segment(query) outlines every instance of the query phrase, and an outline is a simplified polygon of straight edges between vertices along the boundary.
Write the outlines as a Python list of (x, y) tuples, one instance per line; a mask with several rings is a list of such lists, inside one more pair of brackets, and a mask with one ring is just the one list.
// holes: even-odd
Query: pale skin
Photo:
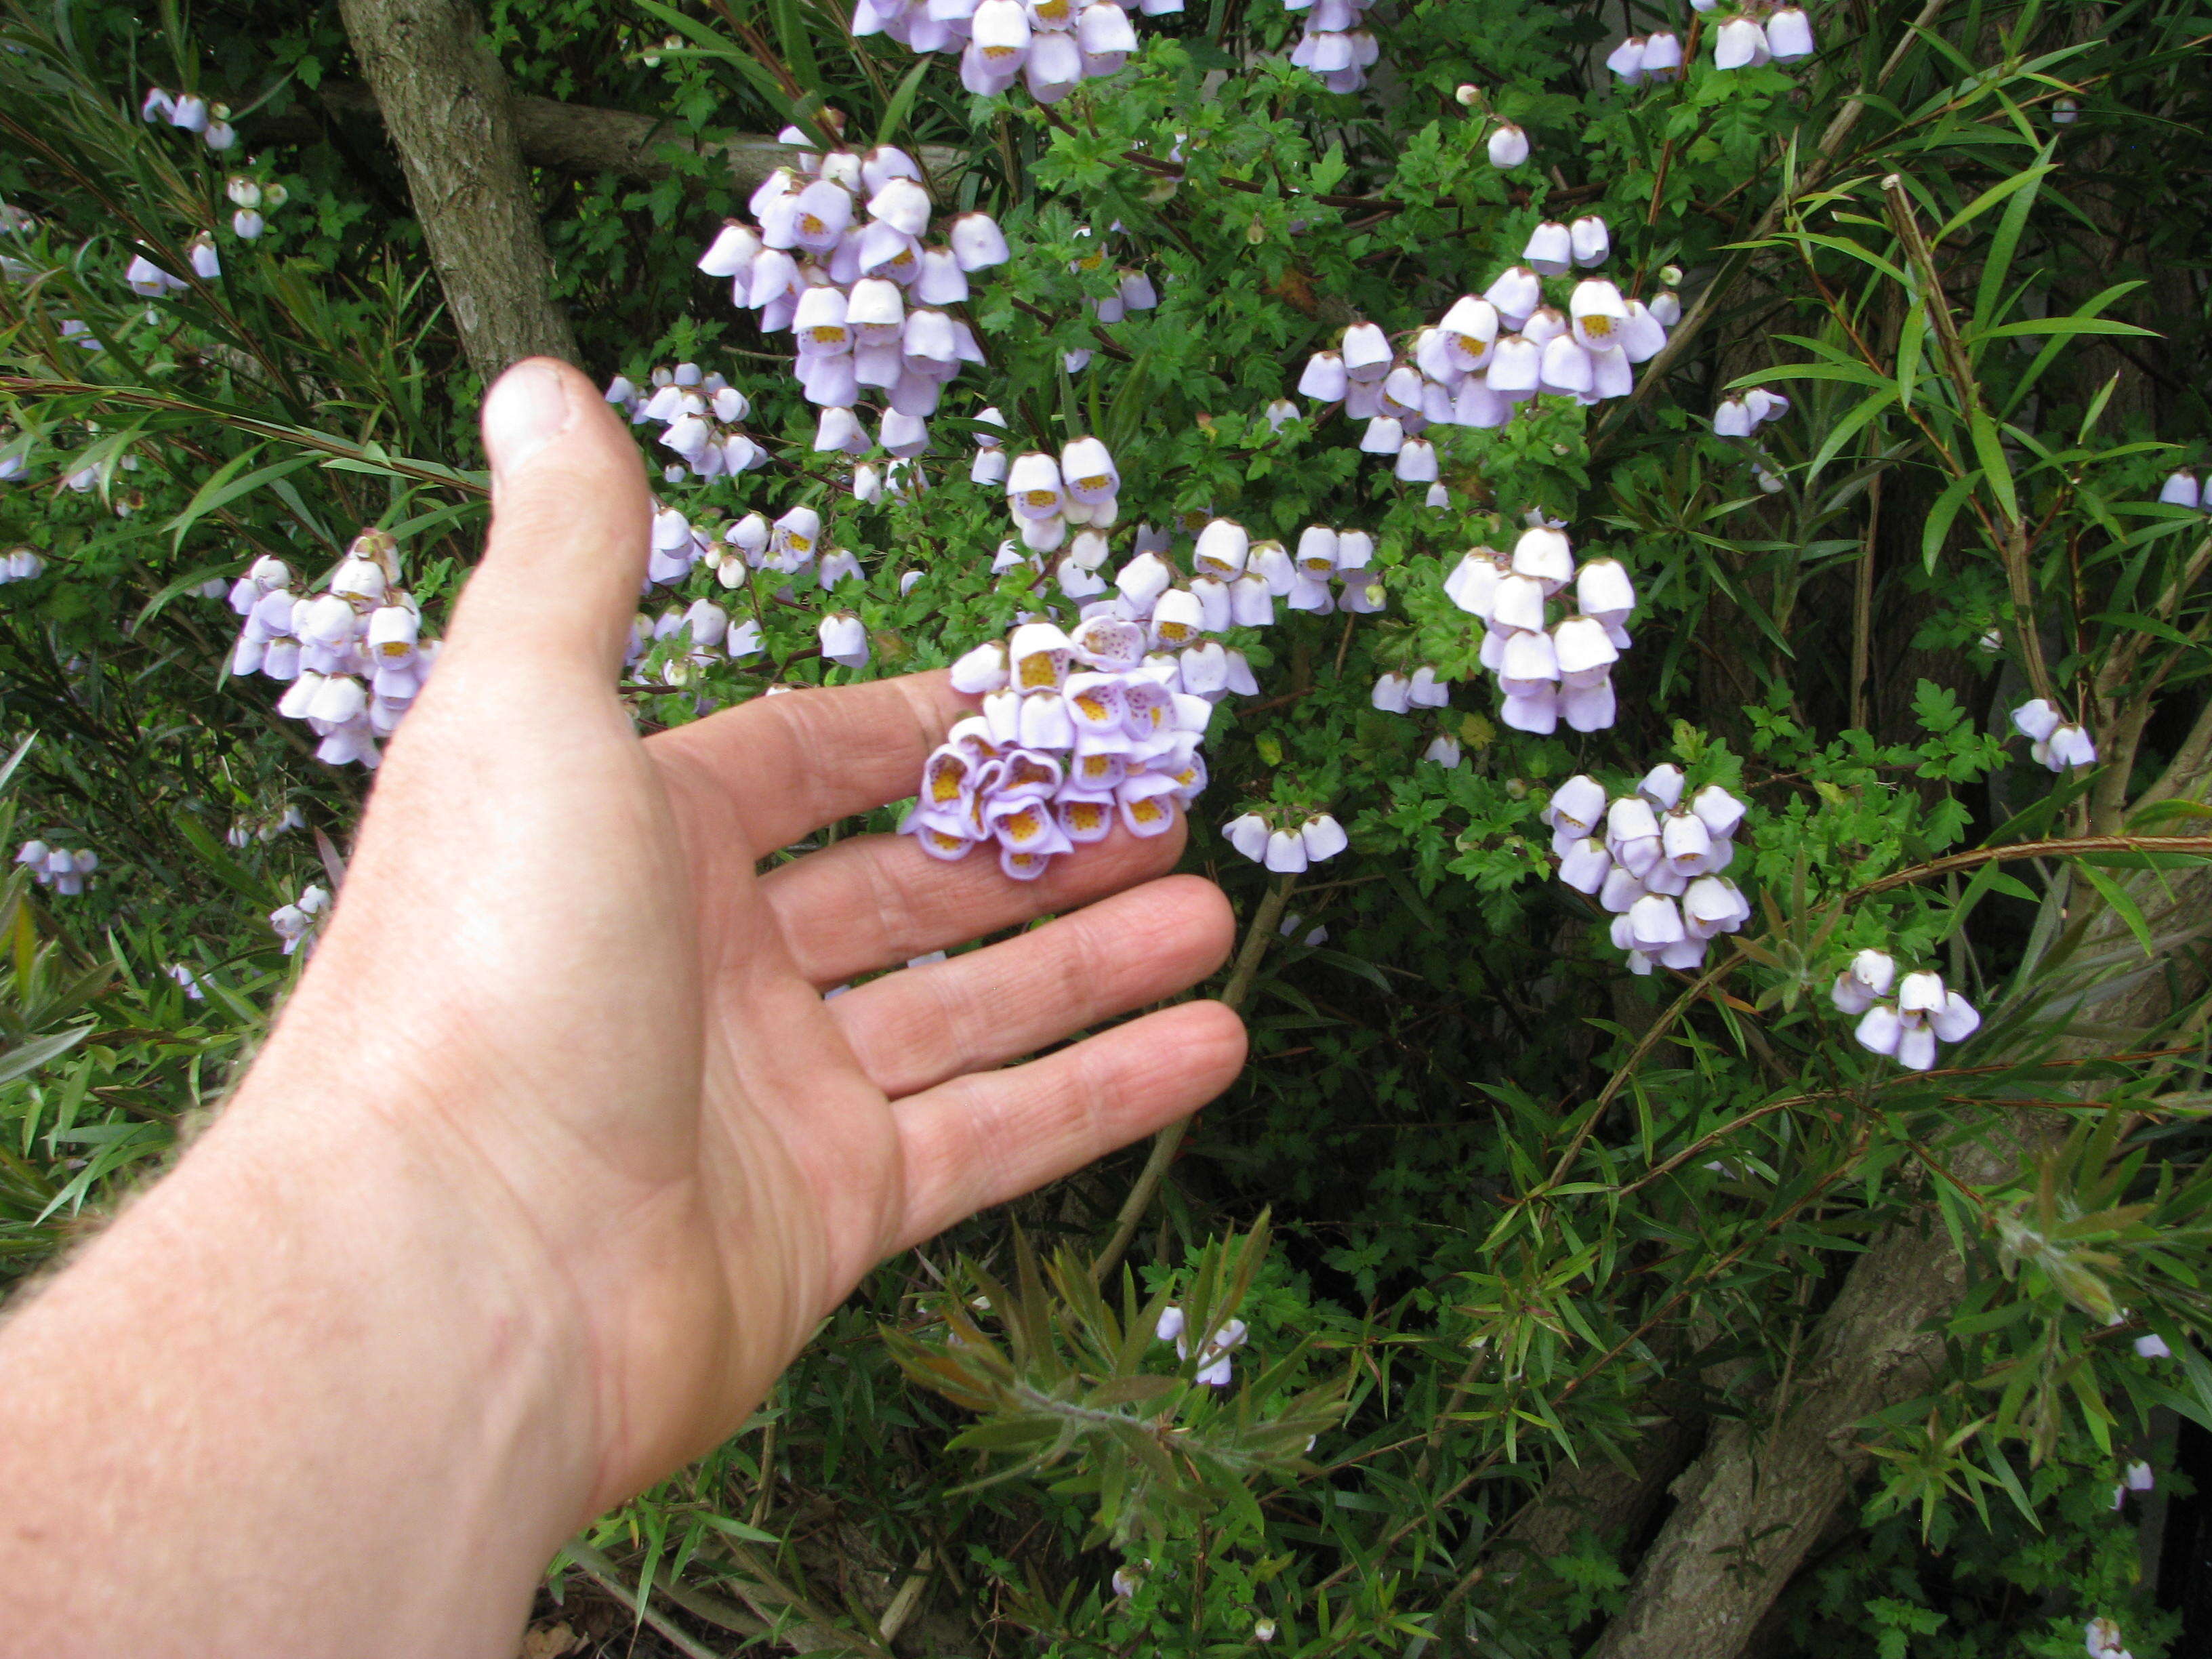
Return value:
[[(1031, 1059), (1060, 1039), (1196, 984), (1227, 954), (1232, 920), (1218, 890), (1169, 870), (1182, 837), (1114, 838), (1017, 884), (987, 854), (943, 866), (899, 837), (852, 837), (757, 877), (757, 861), (830, 823), (909, 793), (927, 750), (967, 706), (937, 674), (760, 700), (641, 743), (614, 690), (646, 556), (647, 486), (635, 442), (575, 372), (540, 361), (509, 372), (486, 404), (495, 513), (485, 558), (459, 605), (438, 673), (388, 752), (334, 918), (269, 1042), (219, 1119), (173, 1169), (0, 1326), (0, 1655), (511, 1655), (544, 1564), (578, 1528), (738, 1429), (819, 1322), (878, 1261), (1193, 1111), (1232, 1080), (1245, 1054), (1240, 1022), (1218, 1002), (1183, 1001)], [(943, 963), (887, 974), (827, 1003), (822, 989), (1045, 915), (1056, 921)]]

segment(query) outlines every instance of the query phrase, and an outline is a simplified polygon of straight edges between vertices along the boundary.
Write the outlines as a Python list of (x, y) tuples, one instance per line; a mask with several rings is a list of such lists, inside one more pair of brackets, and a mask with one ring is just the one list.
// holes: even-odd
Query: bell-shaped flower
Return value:
[(1147, 551), (1126, 562), (1115, 578), (1115, 585), (1122, 595), (1137, 611), (1148, 614), (1164, 596), (1174, 578), (1174, 568), (1155, 554)]
[(1213, 519), (1197, 533), (1192, 563), (1197, 573), (1221, 577), (1231, 577), (1243, 574), (1251, 551), (1249, 534), (1243, 526), (1231, 519)]
[(1616, 559), (1602, 558), (1585, 562), (1576, 573), (1576, 602), (1581, 613), (1616, 627), (1625, 622), (1635, 605), (1633, 586), (1625, 567)]
[[(1011, 255), (1005, 237), (994, 218), (979, 211), (971, 211), (955, 217), (948, 233), (948, 242), (962, 271), (969, 273), (1007, 261)], [(983, 0), (976, 13), (980, 20), (985, 5), (1005, 3), (1018, 13), (1020, 8), (1012, 0)]]
[(1559, 276), (1566, 274), (1574, 264), (1571, 235), (1567, 225), (1555, 221), (1543, 221), (1533, 230), (1520, 256), (1524, 264), (1540, 276)]
[(1954, 1043), (1963, 1041), (1980, 1027), (1981, 1018), (1978, 1011), (1957, 991), (1946, 989), (1942, 1006), (1928, 1011), (1927, 1018), (1929, 1028), (1940, 1041)]
[(1885, 1056), (1895, 1056), (1905, 1029), (1897, 1009), (1887, 1002), (1877, 1002), (1867, 1009), (1854, 1031), (1855, 1041), (1869, 1052)]
[(1446, 597), (1462, 611), (1487, 620), (1491, 614), (1498, 585), (1504, 573), (1500, 569), (1495, 554), (1487, 548), (1476, 548), (1466, 553), (1447, 577), (1443, 586)]
[(2011, 711), (2011, 721), (2016, 731), (2037, 743), (2046, 742), (2061, 723), (2061, 716), (2047, 700), (2037, 698)]
[(1529, 142), (1524, 131), (1512, 123), (1500, 123), (1490, 134), (1486, 146), (1490, 164), (1499, 169), (1508, 169), (1522, 165), (1528, 161), (1530, 151)]
[(198, 94), (180, 93), (175, 95), (168, 112), (168, 119), (171, 126), (197, 133), (204, 132), (211, 118), (206, 100)]
[(1559, 879), (1566, 885), (1587, 895), (1598, 894), (1613, 866), (1613, 859), (1601, 842), (1594, 838), (1586, 836), (1573, 842), (1561, 860), (1559, 872)]
[(1644, 37), (1632, 35), (1624, 40), (1605, 58), (1606, 67), (1627, 84), (1633, 85), (1641, 82), (1644, 77), (1644, 58), (1646, 42)]
[(1548, 735), (1556, 731), (1560, 714), (1560, 699), (1556, 687), (1547, 684), (1538, 692), (1524, 695), (1508, 693), (1500, 704), (1499, 720), (1510, 728), (1540, 736)]
[(2043, 747), (2045, 752), (2042, 758), (2052, 772), (2063, 772), (2071, 768), (2095, 763), (2097, 752), (2094, 743), (2083, 727), (2072, 722), (2057, 726)]
[(1485, 375), (1485, 386), (1492, 393), (1516, 400), (1534, 394), (1542, 378), (1543, 348), (1522, 334), (1500, 335), (1493, 348), (1492, 360)]
[(2135, 1338), (2133, 1344), (2134, 1350), (2138, 1357), (2145, 1358), (2165, 1358), (2172, 1357), (2172, 1352), (2162, 1338), (2154, 1333)]
[(855, 670), (866, 665), (871, 654), (866, 630), (860, 619), (850, 612), (838, 611), (824, 616), (817, 629), (822, 654), (825, 659)]
[(1674, 899), (1661, 894), (1648, 893), (1634, 902), (1627, 913), (1628, 928), (1636, 949), (1654, 955), (1687, 938), (1682, 916)]
[(1596, 895), (1601, 908), (1617, 917), (1615, 945), (1623, 949), (1634, 948), (1626, 915), (1648, 891), (1640, 879), (1616, 860), (1603, 877)]
[(1651, 804), (1656, 811), (1672, 811), (1679, 805), (1686, 780), (1680, 766), (1663, 762), (1653, 766), (1637, 784), (1636, 793)]
[(1611, 251), (1608, 229), (1603, 219), (1594, 215), (1577, 218), (1569, 227), (1570, 243), (1573, 264), (1588, 269), (1603, 264)]
[(1342, 354), (1334, 350), (1316, 351), (1308, 361), (1297, 388), (1300, 394), (1319, 402), (1337, 402), (1346, 397), (1349, 379)]
[(1321, 862), (1334, 856), (1348, 847), (1348, 836), (1333, 815), (1322, 812), (1307, 818), (1297, 833), (1309, 862)]
[(1538, 274), (1523, 264), (1509, 268), (1491, 283), (1482, 295), (1495, 307), (1505, 326), (1516, 329), (1542, 304), (1541, 287)]
[[(1222, 835), (1237, 852), (1254, 862), (1261, 861), (1267, 853), (1271, 831), (1266, 821), (1256, 813), (1248, 812), (1226, 823), (1222, 829)], [(1161, 1340), (1171, 1340), (1175, 1333), (1163, 1332)], [(1180, 1331), (1180, 1310), (1170, 1309), (1178, 1316), (1176, 1331)]]
[(1662, 838), (1663, 854), (1673, 869), (1688, 877), (1703, 875), (1708, 866), (1711, 849), (1711, 836), (1703, 822), (1689, 812), (1669, 812), (1662, 825)]
[[(1720, 785), (1710, 784), (1698, 790), (1690, 801), (1690, 810), (1703, 821), (1711, 835), (1717, 841), (1731, 837), (1742, 821), (1747, 810), (1745, 804)], [(1881, 989), (1887, 991), (1886, 981)]]
[(1411, 682), (1406, 676), (1392, 672), (1384, 674), (1376, 681), (1370, 693), (1370, 705), (1378, 711), (1403, 714), (1410, 712)]
[(1438, 474), (1438, 462), (1435, 448), (1425, 438), (1407, 438), (1399, 447), (1394, 469), (1394, 476), (1401, 482), (1426, 483), (1435, 481)]
[(1547, 597), (1558, 593), (1575, 574), (1575, 565), (1569, 540), (1562, 532), (1542, 524), (1527, 528), (1516, 542), (1510, 565), (1514, 574), (1537, 579)]
[(1204, 608), (1198, 596), (1185, 589), (1170, 589), (1161, 593), (1152, 606), (1150, 626), (1153, 643), (1158, 647), (1178, 649), (1194, 641), (1204, 629)]
[(1893, 958), (1887, 952), (1874, 949), (1866, 949), (1856, 953), (1847, 970), (1853, 981), (1875, 998), (1887, 996), (1895, 981), (1896, 965)]
[(1409, 697), (1412, 707), (1419, 708), (1440, 708), (1449, 706), (1450, 695), (1449, 684), (1440, 679), (1433, 667), (1425, 665), (1415, 668), (1409, 680)]
[(1830, 988), (1830, 1001), (1840, 1012), (1855, 1017), (1865, 1013), (1877, 1000), (1877, 994), (1863, 982), (1849, 969), (1838, 974)]
[(1059, 467), (1052, 455), (1033, 450), (1014, 459), (1006, 481), (1009, 504), (1014, 513), (1023, 519), (1039, 520), (1060, 514), (1065, 504)]
[(1341, 354), (1346, 376), (1350, 381), (1379, 381), (1390, 371), (1395, 357), (1387, 336), (1378, 325), (1362, 321), (1346, 329), (1342, 343)]
[(1680, 38), (1670, 31), (1656, 31), (1646, 39), (1641, 59), (1641, 67), (1644, 79), (1658, 81), (1676, 79), (1684, 64), (1684, 50)]
[(1627, 305), (1613, 283), (1602, 278), (1588, 278), (1577, 283), (1570, 299), (1570, 312), (1574, 338), (1587, 349), (1593, 351), (1610, 349), (1617, 345), (1620, 331), (1627, 316)]
[(1578, 774), (1564, 781), (1550, 796), (1540, 815), (1543, 823), (1557, 830), (1571, 831), (1577, 838), (1590, 834), (1600, 822), (1607, 817), (1608, 803), (1604, 787), (1589, 775)]
[(1547, 633), (1515, 631), (1505, 642), (1502, 664), (1498, 672), (1500, 688), (1507, 696), (1528, 696), (1538, 690), (1544, 684), (1558, 682), (1559, 672), (1553, 641)]
[(866, 203), (869, 218), (890, 224), (909, 236), (919, 238), (928, 228), (931, 207), (927, 190), (916, 179), (908, 176), (896, 176), (887, 179)]
[(1011, 682), (1018, 691), (1059, 690), (1067, 681), (1076, 651), (1068, 635), (1050, 622), (1032, 622), (1018, 626), (1010, 635), (1006, 647)]
[(1909, 1070), (1927, 1070), (1934, 1066), (1936, 1057), (1936, 1042), (1934, 1032), (1927, 1025), (1906, 1019), (1903, 1024), (1894, 1056), (1899, 1065)]
[(1516, 572), (1501, 576), (1493, 590), (1489, 620), (1497, 629), (1516, 631), (1540, 632), (1546, 625), (1546, 590), (1541, 578)]
[(1370, 420), (1363, 434), (1358, 447), (1364, 453), (1395, 455), (1406, 441), (1400, 420), (1383, 415), (1377, 415)]
[(1723, 933), (1735, 933), (1752, 918), (1750, 903), (1731, 881), (1716, 875), (1704, 875), (1690, 882), (1681, 902), (1687, 931), (1692, 938), (1709, 939)]
[(2157, 499), (2164, 504), (2198, 510), (2203, 506), (2198, 478), (2193, 474), (2186, 471), (2175, 471), (2164, 481)]
[(1619, 705), (1608, 675), (1594, 681), (1567, 684), (1563, 682), (1559, 696), (1559, 712), (1573, 730), (1586, 733), (1610, 728), (1617, 718)]
[(1927, 1015), (1942, 1008), (1946, 993), (1941, 975), (1929, 969), (1905, 974), (1898, 984), (1897, 1003), (1901, 1015)]
[(1808, 15), (1800, 7), (1790, 4), (1767, 16), (1765, 27), (1765, 39), (1773, 60), (1778, 63), (1792, 63), (1813, 56), (1817, 50)]
[[(1638, 795), (1626, 795), (1612, 799), (1606, 812), (1606, 840), (1616, 858), (1639, 874), (1661, 855), (1661, 833), (1657, 816), (1650, 804)], [(1638, 849), (1633, 854), (1624, 855), (1630, 848)]]
[(1760, 23), (1747, 13), (1731, 18), (1722, 25), (1716, 37), (1714, 64), (1717, 70), (1728, 70), (1764, 64), (1771, 57), (1771, 49)]

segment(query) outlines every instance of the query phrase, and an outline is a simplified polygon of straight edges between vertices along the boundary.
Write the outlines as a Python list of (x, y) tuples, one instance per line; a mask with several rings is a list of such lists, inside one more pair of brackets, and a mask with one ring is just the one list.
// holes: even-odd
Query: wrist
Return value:
[(182, 1650), (508, 1652), (544, 1561), (583, 1516), (590, 1497), (592, 1425), (568, 1311), (534, 1278), (527, 1251), (443, 1189), (434, 1159), (371, 1113), (275, 1102), (252, 1083), (190, 1155), (0, 1333), (0, 1382), (12, 1400), (0, 1462), (0, 1508), (104, 1540), (102, 1550), (39, 1562), (51, 1581), (0, 1587), (0, 1627), (55, 1636), (50, 1650)]

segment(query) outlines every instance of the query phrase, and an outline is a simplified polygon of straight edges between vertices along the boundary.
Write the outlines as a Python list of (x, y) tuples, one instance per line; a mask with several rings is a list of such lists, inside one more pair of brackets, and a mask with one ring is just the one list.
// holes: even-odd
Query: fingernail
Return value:
[(556, 364), (546, 359), (529, 359), (515, 364), (500, 377), (487, 397), (482, 416), (484, 441), (495, 486), (504, 475), (512, 474), (569, 426), (573, 414), (565, 379)]

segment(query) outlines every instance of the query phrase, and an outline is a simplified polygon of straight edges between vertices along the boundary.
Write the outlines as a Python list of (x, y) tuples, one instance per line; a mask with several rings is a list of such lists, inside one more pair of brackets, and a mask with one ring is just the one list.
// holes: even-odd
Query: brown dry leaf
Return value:
[(584, 1645), (584, 1641), (565, 1620), (532, 1628), (526, 1632), (520, 1652), (520, 1659), (560, 1659)]

